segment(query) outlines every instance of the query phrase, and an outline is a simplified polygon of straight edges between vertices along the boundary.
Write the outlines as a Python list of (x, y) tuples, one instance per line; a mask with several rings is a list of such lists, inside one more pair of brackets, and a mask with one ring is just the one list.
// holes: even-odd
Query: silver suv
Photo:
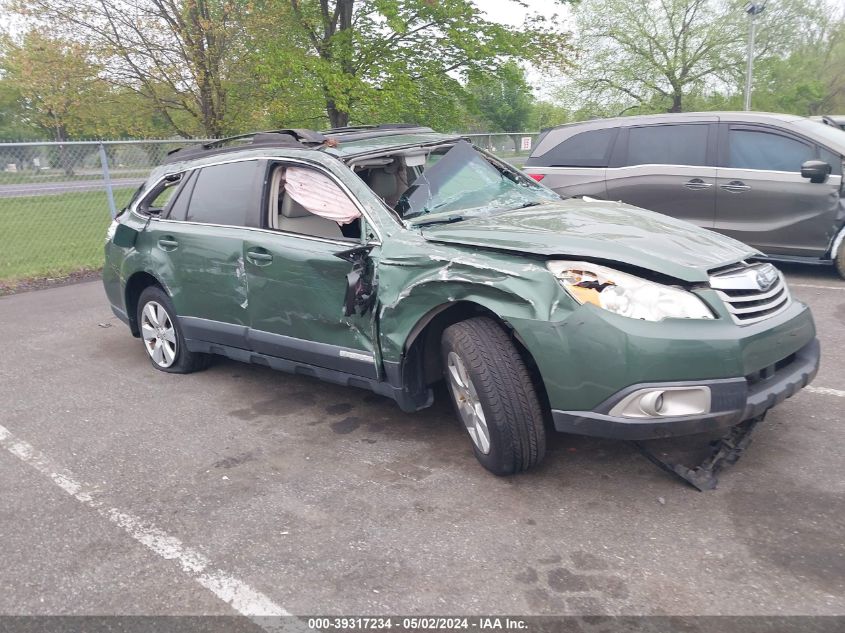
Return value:
[(532, 176), (565, 197), (584, 196), (621, 201), (672, 216), (730, 236), (755, 247), (773, 259), (834, 264), (845, 278), (845, 194), (842, 183), (845, 131), (799, 116), (744, 112), (716, 112), (634, 116), (568, 124), (544, 131), (524, 168)]

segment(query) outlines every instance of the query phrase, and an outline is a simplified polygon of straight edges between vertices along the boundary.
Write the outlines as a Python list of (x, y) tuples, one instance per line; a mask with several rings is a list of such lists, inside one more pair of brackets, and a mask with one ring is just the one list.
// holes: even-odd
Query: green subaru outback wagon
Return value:
[(427, 128), (394, 125), (337, 129), (322, 133), (306, 130), (265, 132), (175, 151), (154, 172), (108, 229), (103, 282), (113, 310), (140, 339), (154, 369), (181, 374), (204, 368), (214, 354), (387, 395), (408, 413), (432, 405), (434, 386), (443, 379), (480, 463), (500, 475), (526, 470), (543, 459), (546, 427), (569, 433), (628, 439), (658, 438), (731, 428), (761, 415), (808, 384), (818, 369), (819, 347), (810, 310), (791, 296), (781, 273), (769, 263), (753, 263), (757, 251), (732, 239), (668, 217), (619, 203), (585, 199), (564, 200), (516, 169), (456, 135), (438, 134)]

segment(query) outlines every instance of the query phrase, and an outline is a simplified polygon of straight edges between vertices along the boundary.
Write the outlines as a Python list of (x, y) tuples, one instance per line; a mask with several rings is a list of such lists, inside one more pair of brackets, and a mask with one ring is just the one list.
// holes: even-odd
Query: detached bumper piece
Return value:
[(751, 434), (758, 424), (763, 421), (764, 415), (746, 421), (731, 428), (727, 435), (710, 443), (712, 453), (698, 466), (691, 468), (662, 459), (649, 450), (640, 442), (632, 442), (647, 459), (663, 470), (683, 480), (700, 491), (706, 491), (716, 489), (718, 482), (718, 474), (726, 466), (735, 464), (741, 457), (751, 442)]

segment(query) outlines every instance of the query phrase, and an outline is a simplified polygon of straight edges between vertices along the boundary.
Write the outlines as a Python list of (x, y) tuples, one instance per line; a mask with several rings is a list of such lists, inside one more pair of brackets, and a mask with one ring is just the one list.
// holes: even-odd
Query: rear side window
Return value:
[(193, 188), (197, 178), (197, 172), (194, 171), (185, 179), (175, 199), (171, 204), (167, 216), (168, 219), (179, 220), (186, 220), (188, 206)]
[(762, 131), (731, 129), (729, 135), (729, 150), (728, 167), (742, 169), (751, 169), (777, 171), (798, 172), (804, 162), (815, 158), (815, 148), (810, 145), (789, 137)]
[(612, 143), (619, 130), (615, 128), (610, 128), (583, 132), (574, 135), (564, 141), (545, 154), (536, 158), (534, 164), (545, 166), (576, 167), (606, 167)]
[(628, 135), (627, 159), (624, 164), (629, 166), (651, 164), (701, 166), (706, 165), (708, 124), (686, 124), (684, 125), (667, 125), (636, 127), (630, 129)]
[(138, 205), (137, 209), (141, 214), (158, 216), (163, 214), (166, 209), (172, 204), (176, 194), (180, 189), (183, 178), (183, 174), (171, 174), (163, 179), (147, 194), (142, 202)]
[(254, 215), (257, 189), (261, 187), (260, 161), (250, 160), (210, 166), (201, 169), (194, 185), (187, 214), (187, 221), (236, 226), (244, 226), (248, 224), (247, 219)]

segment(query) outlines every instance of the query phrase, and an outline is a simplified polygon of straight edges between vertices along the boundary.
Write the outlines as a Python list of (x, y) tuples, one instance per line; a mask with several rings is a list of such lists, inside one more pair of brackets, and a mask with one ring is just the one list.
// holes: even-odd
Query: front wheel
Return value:
[(845, 240), (843, 240), (839, 247), (838, 252), (836, 253), (834, 262), (837, 271), (840, 276), (845, 280)]
[(545, 452), (546, 439), (541, 406), (530, 374), (517, 348), (499, 324), (487, 317), (477, 317), (452, 325), (444, 331), (441, 347), (445, 376), (455, 409), (472, 441), (474, 453), (481, 464), (495, 475), (508, 475), (527, 470), (541, 461)]
[(136, 316), (142, 342), (153, 366), (158, 370), (170, 373), (189, 373), (208, 367), (210, 355), (189, 351), (186, 346), (180, 324), (167, 294), (158, 287), (152, 286), (144, 289), (139, 298)]

